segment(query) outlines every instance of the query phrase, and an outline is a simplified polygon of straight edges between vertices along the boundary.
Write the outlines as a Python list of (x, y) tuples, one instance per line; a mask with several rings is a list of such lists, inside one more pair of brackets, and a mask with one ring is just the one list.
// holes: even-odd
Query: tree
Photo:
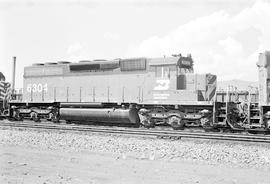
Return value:
[(0, 73), (0, 81), (5, 81), (5, 77), (3, 73), (1, 71)]

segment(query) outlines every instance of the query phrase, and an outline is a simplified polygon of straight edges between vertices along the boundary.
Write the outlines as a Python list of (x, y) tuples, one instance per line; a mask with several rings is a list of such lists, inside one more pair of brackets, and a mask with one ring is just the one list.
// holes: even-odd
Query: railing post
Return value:
[(122, 102), (124, 102), (125, 89), (125, 87), (123, 85), (122, 92)]
[(54, 87), (54, 102), (56, 102), (56, 87)]
[(93, 102), (95, 102), (95, 87), (93, 87)]
[(107, 99), (108, 97), (108, 102), (110, 102), (110, 87), (108, 87), (107, 90), (107, 97), (108, 95)]
[(67, 103), (69, 100), (69, 87), (67, 87), (67, 95), (66, 93), (67, 99)]
[(80, 103), (81, 101), (81, 93), (82, 87), (80, 87)]

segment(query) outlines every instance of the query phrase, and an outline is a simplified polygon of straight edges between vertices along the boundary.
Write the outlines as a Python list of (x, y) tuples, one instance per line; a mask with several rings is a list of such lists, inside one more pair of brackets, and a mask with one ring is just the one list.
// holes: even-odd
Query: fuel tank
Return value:
[(138, 124), (139, 122), (139, 117), (136, 109), (127, 109), (101, 108), (60, 108), (60, 119), (68, 120), (73, 121), (85, 121), (98, 122), (119, 123)]

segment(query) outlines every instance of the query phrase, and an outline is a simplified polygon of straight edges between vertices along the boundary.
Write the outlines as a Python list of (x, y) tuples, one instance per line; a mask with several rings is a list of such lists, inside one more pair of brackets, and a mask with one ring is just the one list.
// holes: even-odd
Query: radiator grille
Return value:
[(120, 65), (121, 71), (131, 71), (142, 70), (146, 70), (146, 58), (136, 58), (134, 59), (126, 59), (120, 60)]

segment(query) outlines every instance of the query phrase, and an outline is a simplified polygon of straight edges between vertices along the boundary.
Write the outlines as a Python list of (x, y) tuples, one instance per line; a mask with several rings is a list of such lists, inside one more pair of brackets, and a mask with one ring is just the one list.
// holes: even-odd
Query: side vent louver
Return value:
[(93, 70), (100, 70), (100, 64), (79, 64), (75, 65), (70, 65), (70, 70), (73, 71), (78, 71)]
[(121, 71), (131, 71), (142, 70), (146, 70), (146, 58), (135, 58), (133, 59), (126, 59), (120, 60), (120, 65)]
[(97, 71), (112, 70), (118, 68), (119, 68), (119, 60), (116, 60), (112, 61), (81, 61), (78, 63), (73, 63), (69, 65), (70, 69), (70, 71), (78, 72), (80, 71), (84, 72), (89, 71)]

